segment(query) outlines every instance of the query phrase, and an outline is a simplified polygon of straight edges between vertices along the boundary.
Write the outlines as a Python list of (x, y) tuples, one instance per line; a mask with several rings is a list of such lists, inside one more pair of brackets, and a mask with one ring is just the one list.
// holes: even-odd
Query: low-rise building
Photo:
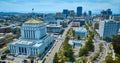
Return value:
[(81, 40), (79, 41), (80, 40), (75, 41), (77, 40), (70, 40), (69, 43), (72, 47), (73, 48), (78, 47), (82, 47), (82, 44), (83, 46), (85, 42)]
[(75, 36), (80, 36), (80, 38), (84, 38), (87, 37), (87, 30), (83, 27), (76, 27), (74, 28), (75, 32)]
[(53, 33), (58, 34), (62, 33), (62, 25), (53, 24), (49, 24), (48, 26), (47, 24), (47, 32), (49, 33)]
[(10, 30), (10, 27), (0, 27), (0, 33), (6, 33), (10, 32), (11, 28)]
[(73, 22), (80, 22), (80, 26), (85, 25), (85, 19), (83, 18), (75, 18), (74, 17)]
[(99, 29), (99, 22), (94, 22), (92, 25), (93, 28), (95, 29)]
[(80, 27), (80, 22), (72, 22), (72, 27)]

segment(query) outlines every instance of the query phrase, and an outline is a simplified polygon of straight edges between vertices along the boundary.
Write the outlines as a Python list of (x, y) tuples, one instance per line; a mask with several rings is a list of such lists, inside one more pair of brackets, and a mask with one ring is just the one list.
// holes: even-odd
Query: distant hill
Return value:
[(0, 15), (15, 15), (22, 14), (24, 13), (14, 12), (0, 12)]

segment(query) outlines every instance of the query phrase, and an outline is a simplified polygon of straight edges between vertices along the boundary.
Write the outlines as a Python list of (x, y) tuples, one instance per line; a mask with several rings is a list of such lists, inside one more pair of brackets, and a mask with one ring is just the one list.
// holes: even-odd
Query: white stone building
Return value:
[(24, 23), (21, 28), (21, 38), (15, 42), (14, 42), (10, 44), (9, 45), (9, 49), (11, 53), (23, 55), (32, 56), (37, 56), (39, 54), (43, 54), (45, 51), (46, 46), (48, 49), (50, 45), (53, 41), (54, 43), (54, 39), (53, 35), (48, 35), (46, 32), (46, 28), (45, 24), (41, 21), (37, 20), (32, 20), (34, 19), (30, 20), (29, 20)]

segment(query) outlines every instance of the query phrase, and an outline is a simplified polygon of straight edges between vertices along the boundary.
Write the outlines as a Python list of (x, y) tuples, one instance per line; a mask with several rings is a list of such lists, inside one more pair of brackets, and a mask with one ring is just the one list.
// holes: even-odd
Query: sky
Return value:
[(83, 12), (88, 12), (90, 10), (94, 13), (100, 13), (101, 10), (105, 10), (109, 8), (114, 12), (112, 13), (119, 13), (120, 15), (120, 0), (0, 0), (0, 12), (23, 12), (21, 13), (28, 12), (32, 12), (32, 10), (30, 9), (34, 8), (34, 12), (43, 13), (48, 13), (53, 12), (51, 13), (56, 12), (62, 12), (63, 9), (75, 10), (76, 13), (76, 9), (78, 6), (82, 6), (83, 8)]

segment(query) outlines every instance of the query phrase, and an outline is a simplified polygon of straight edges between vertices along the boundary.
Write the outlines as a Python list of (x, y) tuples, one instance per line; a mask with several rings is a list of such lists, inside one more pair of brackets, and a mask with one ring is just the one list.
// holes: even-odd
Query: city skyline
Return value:
[(119, 5), (120, 1), (118, 0), (110, 0), (112, 1), (108, 0), (103, 0), (105, 1), (97, 0), (98, 1), (94, 0), (89, 1), (87, 0), (83, 0), (85, 1), (79, 0), (67, 0), (63, 1), (55, 0), (47, 0), (43, 1), (39, 0), (34, 1), (32, 0), (31, 1), (27, 0), (19, 0), (21, 1), (15, 0), (7, 0), (3, 1), (0, 1), (0, 8), (1, 6), (0, 12), (22, 12), (20, 13), (24, 12), (22, 13), (27, 12), (31, 12), (32, 7), (33, 8), (35, 9), (34, 12), (45, 13), (49, 13), (62, 12), (63, 8), (64, 9), (74, 10), (76, 13), (76, 9), (78, 6), (82, 6), (83, 8), (83, 12), (86, 12), (84, 11), (89, 12), (87, 11), (91, 10), (94, 12), (92, 13), (97, 13), (103, 10), (105, 10), (109, 8), (112, 9), (113, 13), (115, 13), (120, 14), (120, 7), (119, 9), (120, 3)]

